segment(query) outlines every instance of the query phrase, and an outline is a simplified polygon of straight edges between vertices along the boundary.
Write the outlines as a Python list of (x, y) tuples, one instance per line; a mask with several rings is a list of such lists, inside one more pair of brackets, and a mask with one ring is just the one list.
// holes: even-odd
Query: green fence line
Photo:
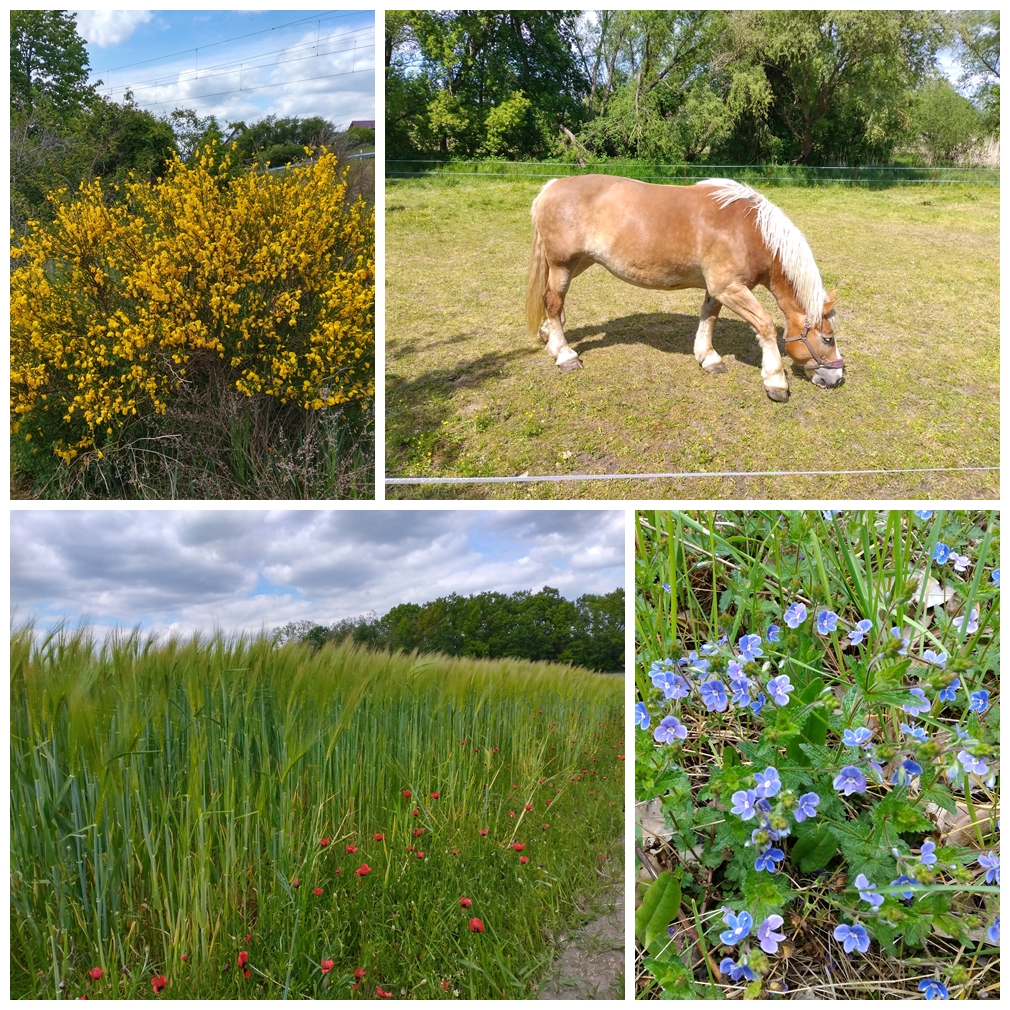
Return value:
[(580, 166), (567, 163), (480, 161), (399, 160), (385, 161), (386, 178), (406, 178), (424, 176), (482, 176), (490, 178), (540, 180), (566, 175), (605, 174), (650, 181), (690, 184), (705, 178), (722, 177), (753, 184), (814, 186), (823, 185), (842, 185), (881, 188), (899, 185), (950, 185), (999, 187), (1000, 168), (904, 166), (819, 166), (815, 167), (788, 165), (670, 165), (635, 162), (610, 162)]

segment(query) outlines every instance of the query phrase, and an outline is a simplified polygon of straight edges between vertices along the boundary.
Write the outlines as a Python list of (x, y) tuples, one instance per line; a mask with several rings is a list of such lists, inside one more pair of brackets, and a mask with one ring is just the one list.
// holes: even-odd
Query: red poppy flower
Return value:
[(371, 872), (371, 868), (364, 862), (359, 868), (354, 871), (355, 874), (363, 877)]
[(300, 886), (300, 882), (299, 878), (295, 878), (292, 882), (292, 884), (293, 888), (298, 889)]
[(544, 823), (542, 826), (542, 830), (546, 830), (550, 827), (549, 823)]
[(484, 930), (484, 924), (480, 918), (471, 918), (468, 924), (471, 932), (477, 932), (482, 933)]
[(419, 815), (419, 809), (415, 808), (411, 811), (413, 816), (415, 816), (415, 817)]
[(324, 960), (326, 959), (320, 961), (321, 967), (321, 973), (325, 975), (331, 971), (334, 965), (334, 960)]
[(392, 997), (393, 994), (392, 991), (384, 991), (380, 986), (376, 985), (376, 991), (377, 995), (381, 998), (387, 999)]
[(622, 761), (626, 760), (625, 759), (625, 756), (623, 755), (618, 755), (618, 759)]
[(323, 889), (319, 887), (315, 887), (317, 888), (314, 888), (313, 892), (315, 896), (319, 896), (323, 894)]
[(601, 861), (605, 861), (606, 857), (605, 853), (600, 853), (599, 856), (599, 860)]
[(416, 854), (416, 858), (420, 859), (424, 859), (425, 855), (423, 851), (418, 851)]
[(157, 994), (164, 989), (167, 984), (167, 978), (162, 975), (154, 976), (151, 980), (152, 987), (155, 994)]
[(250, 934), (246, 934), (245, 940), (247, 944), (251, 942), (252, 938), (253, 938), (251, 932)]
[(457, 849), (452, 849), (451, 852), (452, 855), (457, 855), (459, 854), (459, 850)]
[(509, 817), (514, 819), (515, 815), (514, 811), (509, 811)]
[(423, 835), (426, 829), (423, 828), (414, 828), (413, 831), (413, 837), (419, 837)]
[(449, 990), (449, 984), (446, 980), (442, 980), (440, 984), (441, 984), (442, 988), (447, 991)]
[(356, 853), (358, 850), (356, 846), (352, 845), (346, 845), (344, 850), (348, 853)]
[(384, 841), (384, 835), (380, 833), (375, 833), (373, 837), (374, 837), (374, 840), (379, 841)]
[(85, 994), (78, 997), (77, 996), (77, 1000), (87, 1000), (89, 997)]
[(89, 970), (88, 974), (93, 980), (97, 980), (101, 978), (104, 973), (104, 969), (100, 967), (96, 967)]
[(440, 792), (437, 791), (435, 792), (430, 793), (430, 798), (436, 800), (440, 798)]
[(239, 968), (244, 968), (248, 961), (248, 953), (244, 950), (239, 952), (237, 962)]
[(403, 796), (408, 799), (411, 798), (412, 794), (411, 790), (407, 789), (403, 790)]
[(545, 806), (550, 806), (551, 802), (550, 798), (545, 801)]
[(479, 835), (485, 836), (488, 834), (489, 830), (488, 828), (483, 828), (479, 829)]
[(517, 784), (513, 784), (512, 786), (512, 790), (517, 790), (518, 788)]
[(592, 790), (588, 791), (588, 795), (592, 796), (593, 794), (594, 796), (594, 791), (590, 791)]
[(330, 843), (330, 839), (327, 837), (321, 838), (319, 843), (321, 847), (326, 848)]
[(533, 810), (533, 805), (531, 804), (526, 804), (524, 810), (529, 811)]
[(512, 843), (512, 847), (515, 851), (520, 852), (525, 848), (525, 843), (517, 842)]
[(342, 869), (341, 868), (337, 868), (335, 871), (335, 873), (339, 875), (340, 874), (342, 873)]
[(185, 963), (187, 960), (187, 956), (186, 954), (182, 954), (180, 960)]
[(353, 976), (356, 980), (360, 980), (364, 978), (366, 974), (365, 968), (361, 967), (354, 969)]
[(529, 862), (529, 858), (525, 856), (520, 856), (520, 863), (525, 865)]
[(460, 906), (463, 908), (470, 908), (472, 904), (472, 900), (465, 896), (460, 898)]

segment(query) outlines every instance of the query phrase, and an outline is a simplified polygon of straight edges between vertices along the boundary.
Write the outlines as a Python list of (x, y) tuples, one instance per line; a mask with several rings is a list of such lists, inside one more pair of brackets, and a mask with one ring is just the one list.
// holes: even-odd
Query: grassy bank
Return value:
[[(585, 364), (581, 371), (559, 374), (538, 340), (526, 335), (523, 309), (530, 240), (529, 207), (541, 181), (448, 177), (389, 181), (386, 202), (387, 476), (497, 476), (533, 474), (823, 470), (989, 465), (998, 463), (999, 190), (990, 189), (775, 189), (771, 196), (807, 236), (827, 287), (839, 289), (839, 346), (849, 368), (846, 385), (829, 393), (792, 374), (790, 403), (772, 404), (761, 389), (758, 344), (748, 325), (726, 311), (715, 328), (715, 347), (727, 360), (728, 374), (713, 377), (701, 371), (691, 355), (701, 291), (657, 292), (633, 288), (596, 267), (574, 281), (566, 305), (568, 337)], [(389, 497), (637, 497), (995, 497), (998, 477), (991, 472), (876, 476), (722, 478), (388, 488)], [(761, 288), (757, 295), (781, 325), (781, 315)]]
[(164, 995), (176, 998), (378, 997), (380, 992), (417, 997), (518, 998), (533, 996), (553, 957), (552, 937), (573, 921), (577, 898), (598, 887), (601, 872), (620, 878), (623, 764), (621, 680), (554, 665), (377, 654), (349, 648), (273, 647), (268, 640), (157, 642), (134, 637), (98, 644), (81, 631), (34, 644), (30, 630), (12, 638), (11, 764), (12, 994), (18, 997), (153, 997), (152, 979), (167, 978)]

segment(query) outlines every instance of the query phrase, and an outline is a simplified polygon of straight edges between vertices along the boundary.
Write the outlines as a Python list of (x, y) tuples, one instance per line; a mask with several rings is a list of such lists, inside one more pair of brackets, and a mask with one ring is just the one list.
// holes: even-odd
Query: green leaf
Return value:
[(791, 852), (791, 860), (799, 865), (804, 872), (813, 872), (824, 868), (833, 857), (838, 849), (838, 841), (831, 829), (826, 825), (822, 825), (804, 835), (793, 845)]
[(883, 846), (888, 824), (893, 825), (893, 830), (899, 833), (906, 832), (930, 832), (934, 826), (916, 808), (911, 802), (911, 798), (904, 789), (891, 792), (872, 808), (871, 815), (875, 831), (875, 839)]
[(958, 917), (950, 914), (941, 914), (932, 916), (932, 923), (934, 927), (955, 938), (963, 942), (967, 940), (967, 934), (964, 925)]
[(681, 903), (681, 890), (679, 882), (670, 872), (664, 871), (650, 886), (644, 895), (642, 903), (635, 913), (636, 936), (645, 948), (651, 950), (656, 940), (662, 938), (663, 942), (667, 941), (667, 927), (676, 917)]

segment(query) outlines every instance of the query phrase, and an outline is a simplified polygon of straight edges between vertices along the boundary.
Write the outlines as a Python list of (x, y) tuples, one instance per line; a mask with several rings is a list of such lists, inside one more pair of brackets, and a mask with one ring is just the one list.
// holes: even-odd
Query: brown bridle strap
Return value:
[(841, 357), (833, 361), (829, 362), (825, 361), (817, 352), (813, 347), (807, 338), (807, 334), (812, 327), (812, 323), (809, 316), (805, 316), (804, 325), (800, 334), (792, 336), (785, 336), (784, 339), (786, 344), (793, 341), (802, 341), (815, 361), (820, 367), (827, 368), (844, 368), (844, 362)]

